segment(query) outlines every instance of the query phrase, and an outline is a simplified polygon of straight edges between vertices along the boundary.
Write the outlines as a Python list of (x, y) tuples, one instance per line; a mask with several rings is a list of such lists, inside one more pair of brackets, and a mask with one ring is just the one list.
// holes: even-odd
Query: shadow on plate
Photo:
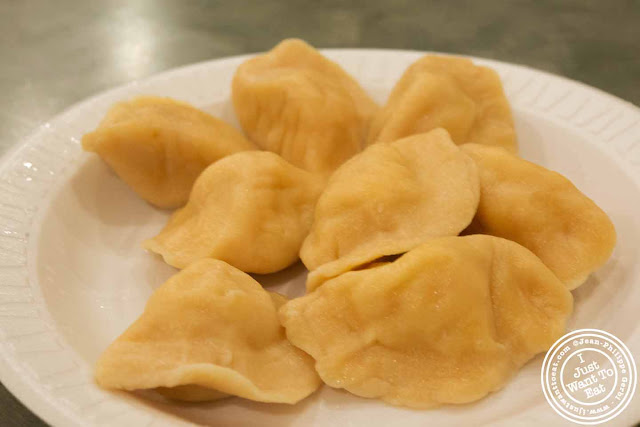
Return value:
[(143, 200), (136, 194), (97, 156), (92, 156), (82, 164), (74, 175), (68, 180), (79, 205), (90, 215), (98, 219), (104, 224), (117, 226), (128, 225), (132, 226), (146, 224), (152, 217), (157, 216), (158, 212), (169, 214), (169, 211), (162, 211), (153, 207)]
[[(234, 419), (232, 423), (233, 427), (251, 427), (256, 426), (256, 419), (261, 420), (259, 425), (274, 425), (283, 426), (292, 423), (303, 414), (307, 414), (317, 408), (320, 392), (316, 392), (302, 401), (294, 405), (256, 402), (236, 397), (231, 397), (209, 402), (193, 403), (174, 401), (165, 398), (153, 391), (139, 391), (131, 394), (138, 402), (151, 407), (168, 415), (180, 418), (189, 422), (204, 426), (214, 426), (229, 425), (229, 418), (231, 413), (242, 413), (249, 414), (252, 420), (242, 420)], [(224, 414), (219, 413), (224, 409)]]

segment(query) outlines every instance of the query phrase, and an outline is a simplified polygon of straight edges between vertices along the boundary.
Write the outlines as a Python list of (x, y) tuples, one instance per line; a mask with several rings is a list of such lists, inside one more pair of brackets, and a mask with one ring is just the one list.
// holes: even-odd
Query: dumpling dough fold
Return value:
[(185, 204), (195, 179), (210, 164), (223, 157), (240, 151), (257, 150), (256, 146), (250, 142), (238, 131), (228, 124), (185, 103), (166, 98), (143, 96), (127, 102), (118, 103), (111, 108), (96, 130), (85, 135), (82, 140), (83, 149), (97, 153), (141, 198), (161, 208), (175, 208)]
[(147, 249), (162, 255), (166, 262), (178, 268), (183, 268), (195, 260), (207, 257), (220, 259), (246, 272), (266, 274), (278, 271), (297, 261), (300, 247), (311, 226), (314, 206), (324, 184), (324, 180), (292, 165), (273, 153), (260, 151), (252, 151), (231, 155), (211, 165), (198, 177), (187, 205), (173, 214), (165, 228), (155, 237), (144, 242), (143, 246)]
[(500, 146), (515, 153), (517, 149), (516, 136), (510, 106), (505, 96), (499, 76), (490, 68), (476, 65), (469, 59), (447, 56), (427, 55), (411, 64), (394, 87), (385, 106), (374, 116), (368, 137), (369, 143), (382, 142), (390, 142), (403, 137), (441, 127), (447, 130), (456, 144), (473, 143)]
[(494, 235), (515, 241), (532, 251), (571, 289), (575, 289), (585, 281), (588, 275), (604, 264), (611, 255), (617, 239), (614, 226), (607, 214), (563, 176), (513, 155), (500, 148), (469, 144), (461, 148), (477, 163), (480, 179), (481, 192), (480, 203), (475, 218), (466, 233), (478, 233)]
[(264, 402), (295, 403), (311, 394), (321, 383), (313, 367), (313, 361), (307, 354), (289, 344), (277, 316), (277, 310), (287, 300), (283, 296), (267, 292), (248, 275), (219, 260), (206, 259), (197, 262), (171, 278), (153, 293), (142, 315), (106, 349), (96, 364), (95, 379), (102, 388), (132, 390), (160, 388), (161, 393), (175, 399), (193, 401), (209, 400), (231, 395)]
[(460, 404), (475, 401), (501, 388), (520, 367), (535, 355), (546, 350), (564, 333), (566, 321), (572, 310), (572, 295), (549, 269), (530, 251), (514, 242), (490, 236), (476, 236), (435, 238), (410, 251), (391, 263), (378, 263), (369, 268), (345, 273), (328, 281), (315, 291), (285, 304), (280, 310), (280, 317), (290, 341), (316, 359), (316, 371), (327, 385), (365, 397), (381, 399), (391, 404), (419, 408), (426, 408), (449, 403)]
[(371, 116), (378, 107), (354, 79), (338, 65), (301, 40), (287, 38), (267, 53), (251, 58), (238, 67), (232, 83), (232, 98), (236, 114), (242, 127), (249, 138), (261, 147), (279, 154), (294, 165), (313, 172), (328, 174), (349, 158), (362, 149)]
[(300, 254), (305, 265), (312, 273), (306, 285), (312, 291), (322, 280), (383, 256), (403, 253), (431, 238), (457, 234), (467, 227), (474, 215), (479, 201), (479, 183), (475, 164), (452, 142), (446, 130), (437, 129), (430, 132), (409, 137), (387, 144), (378, 144), (371, 146), (348, 161), (333, 174), (317, 203), (312, 228), (302, 246)]

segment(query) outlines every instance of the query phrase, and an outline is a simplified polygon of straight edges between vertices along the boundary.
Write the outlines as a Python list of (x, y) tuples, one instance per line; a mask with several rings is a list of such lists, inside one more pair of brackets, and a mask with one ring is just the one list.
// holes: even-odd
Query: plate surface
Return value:
[[(0, 379), (23, 402), (46, 421), (55, 426), (119, 425), (124, 426), (158, 426), (194, 423), (208, 425), (354, 425), (384, 426), (400, 420), (402, 425), (521, 424), (572, 425), (555, 414), (544, 399), (539, 380), (542, 355), (529, 362), (504, 389), (475, 404), (420, 412), (396, 408), (326, 387), (296, 406), (261, 404), (235, 398), (205, 405), (171, 404), (137, 395), (101, 391), (92, 383), (91, 368), (101, 351), (140, 314), (150, 293), (175, 271), (140, 248), (140, 241), (157, 233), (169, 215), (153, 208), (135, 196), (97, 157), (83, 153), (78, 142), (84, 133), (93, 129), (112, 103), (143, 93), (175, 97), (235, 123), (229, 98), (231, 76), (246, 56), (206, 62), (171, 71), (103, 93), (75, 106), (39, 128), (26, 142), (4, 158), (0, 168)], [(607, 212), (617, 226), (618, 242), (612, 259), (573, 294), (576, 302), (569, 329), (598, 328), (617, 335), (640, 360), (640, 109), (586, 85), (519, 66), (474, 58), (477, 62), (494, 68), (500, 74), (514, 112), (522, 157), (563, 173)], [(387, 50), (324, 50), (327, 55), (347, 68), (378, 101), (382, 102), (405, 67), (425, 53)], [(267, 288), (293, 296), (303, 294), (305, 270), (299, 263), (279, 274), (255, 277)], [(612, 425), (630, 425), (640, 420), (640, 392)]]

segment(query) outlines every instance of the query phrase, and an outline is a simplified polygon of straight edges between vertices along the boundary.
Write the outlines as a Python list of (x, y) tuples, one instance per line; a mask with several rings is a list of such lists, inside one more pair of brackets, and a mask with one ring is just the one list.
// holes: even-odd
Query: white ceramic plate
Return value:
[[(326, 388), (296, 406), (261, 404), (235, 398), (209, 404), (170, 404), (124, 393), (111, 393), (100, 390), (92, 383), (91, 368), (101, 351), (140, 314), (148, 297), (174, 270), (140, 248), (140, 241), (155, 234), (166, 221), (168, 213), (156, 210), (135, 196), (97, 157), (82, 153), (78, 141), (85, 132), (93, 129), (112, 103), (140, 94), (165, 95), (186, 101), (235, 123), (229, 100), (230, 81), (235, 68), (246, 56), (207, 62), (171, 71), (104, 93), (75, 106), (43, 126), (2, 161), (0, 168), (0, 379), (23, 402), (46, 421), (56, 426), (80, 426), (101, 425), (160, 426), (193, 422), (208, 425), (327, 425), (380, 426), (398, 423), (403, 425), (566, 424), (546, 403), (539, 383), (542, 355), (526, 365), (504, 389), (475, 404), (420, 412), (396, 408)], [(576, 302), (570, 328), (601, 328), (620, 337), (640, 361), (640, 111), (632, 105), (585, 85), (519, 66), (478, 59), (479, 63), (494, 67), (501, 76), (514, 111), (522, 156), (566, 175), (609, 214), (617, 227), (619, 241), (612, 259), (574, 293)], [(350, 71), (378, 101), (382, 102), (403, 70), (423, 53), (380, 50), (326, 50), (326, 54)], [(293, 296), (302, 295), (305, 271), (299, 264), (279, 274), (258, 279), (268, 288)], [(640, 392), (613, 424), (630, 425), (640, 420)]]

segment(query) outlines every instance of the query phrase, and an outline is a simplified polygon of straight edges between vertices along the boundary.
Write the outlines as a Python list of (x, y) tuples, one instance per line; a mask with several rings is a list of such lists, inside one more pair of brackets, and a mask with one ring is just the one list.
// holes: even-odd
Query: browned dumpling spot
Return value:
[(393, 141), (400, 138), (442, 127), (448, 131), (456, 144), (473, 143), (500, 146), (515, 153), (517, 149), (516, 136), (510, 108), (499, 77), (492, 69), (476, 65), (468, 59), (444, 56), (427, 55), (412, 64), (405, 72), (394, 88), (385, 106), (374, 116), (368, 137), (369, 143)]
[(283, 296), (267, 292), (248, 275), (219, 260), (206, 259), (195, 263), (171, 278), (153, 293), (142, 315), (104, 351), (96, 365), (95, 378), (99, 386), (110, 389), (135, 390), (156, 389), (169, 398), (191, 401), (211, 400), (230, 395), (263, 402), (296, 403), (316, 390), (321, 383), (313, 367), (313, 360), (306, 354), (289, 343), (277, 316), (277, 310), (287, 300)]
[(461, 147), (477, 164), (480, 177), (481, 195), (477, 214), (467, 232), (489, 234), (506, 238), (519, 243), (535, 253), (571, 290), (583, 283), (590, 274), (604, 264), (611, 254), (616, 242), (615, 228), (608, 216), (590, 199), (579, 190), (564, 176), (522, 159), (499, 148), (470, 144)]
[(205, 257), (220, 259), (246, 272), (266, 274), (281, 270), (295, 262), (302, 243), (311, 226), (314, 206), (324, 184), (324, 180), (308, 172), (291, 165), (275, 154), (262, 151), (252, 151), (231, 155), (211, 165), (198, 177), (187, 205), (174, 213), (165, 227), (157, 236), (144, 242), (143, 247), (161, 255), (168, 264), (178, 268), (184, 268), (192, 262)]
[(475, 235), (463, 237), (447, 237), (430, 240), (392, 262), (378, 264), (372, 268), (348, 272), (328, 281), (315, 291), (285, 304), (280, 310), (280, 317), (291, 343), (311, 355), (316, 361), (316, 369), (323, 381), (331, 387), (341, 388), (360, 396), (380, 399), (391, 404), (416, 408), (428, 408), (443, 404), (460, 404), (475, 401), (500, 388), (533, 356), (548, 349), (564, 333), (566, 321), (572, 310), (572, 295), (550, 270), (530, 251), (514, 242), (490, 236)]
[(186, 202), (195, 179), (208, 165), (225, 156), (240, 151), (257, 150), (256, 146), (250, 142), (238, 131), (228, 124), (185, 103), (166, 98), (146, 96), (113, 105), (96, 130), (83, 136), (82, 145), (85, 150), (97, 153), (140, 197), (152, 204), (162, 208), (173, 208), (181, 206)]
[(267, 53), (248, 60), (238, 67), (232, 83), (232, 97), (237, 117), (249, 138), (263, 148), (279, 154), (294, 165), (313, 172), (329, 173), (353, 155), (361, 150), (365, 140), (370, 118), (378, 107), (353, 78), (346, 73), (339, 65), (329, 60), (303, 41), (295, 39), (286, 39)]
[(312, 272), (307, 283), (308, 290), (313, 290), (326, 279), (383, 256), (403, 253), (431, 238), (458, 234), (471, 222), (479, 202), (479, 184), (475, 164), (452, 141), (445, 130), (437, 129), (428, 133), (416, 135), (387, 144), (378, 144), (371, 146), (348, 161), (333, 174), (318, 201), (311, 230), (301, 247), (300, 256), (307, 268)]

